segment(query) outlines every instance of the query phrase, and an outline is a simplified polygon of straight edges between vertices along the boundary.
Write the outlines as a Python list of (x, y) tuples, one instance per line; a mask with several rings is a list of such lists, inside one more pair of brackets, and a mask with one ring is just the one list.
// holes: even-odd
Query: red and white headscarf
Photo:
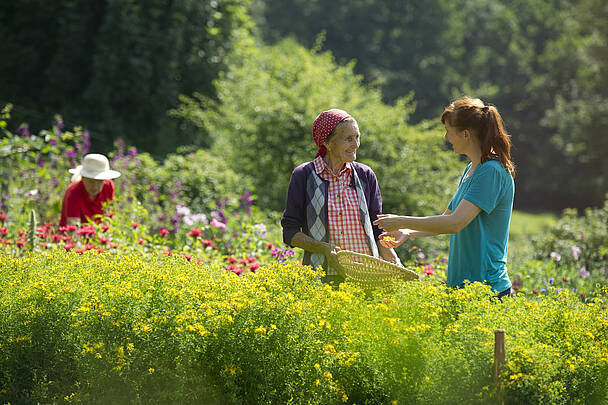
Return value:
[(320, 155), (320, 156), (324, 157), (326, 153), (326, 150), (323, 144), (327, 138), (339, 123), (343, 121), (346, 118), (350, 116), (347, 112), (339, 109), (330, 109), (319, 114), (315, 119), (313, 123), (312, 130), (313, 138), (319, 149), (315, 157)]

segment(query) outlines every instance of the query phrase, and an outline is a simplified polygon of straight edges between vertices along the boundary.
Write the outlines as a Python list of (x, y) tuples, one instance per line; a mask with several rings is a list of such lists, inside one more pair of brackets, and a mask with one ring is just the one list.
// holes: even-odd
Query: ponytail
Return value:
[(511, 160), (511, 143), (510, 136), (506, 131), (504, 127), (503, 121), (496, 107), (492, 105), (486, 105), (479, 99), (475, 99), (468, 97), (463, 97), (456, 100), (446, 107), (441, 117), (442, 124), (448, 122), (452, 126), (461, 129), (468, 129), (473, 131), (479, 139), (482, 153), (481, 163), (494, 159), (498, 160), (511, 176), (515, 177), (515, 166)]

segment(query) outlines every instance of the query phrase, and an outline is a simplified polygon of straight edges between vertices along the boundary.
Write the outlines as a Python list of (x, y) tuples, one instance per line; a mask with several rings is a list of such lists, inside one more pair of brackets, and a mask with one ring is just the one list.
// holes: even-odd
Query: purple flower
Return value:
[(134, 147), (132, 148), (130, 148), (128, 152), (128, 155), (134, 158), (135, 157), (136, 157), (138, 153), (136, 148)]
[(57, 145), (57, 141), (55, 139), (51, 138), (49, 141), (50, 145), (56, 146)]
[(38, 158), (37, 162), (37, 166), (41, 168), (44, 167), (45, 164), (43, 159), (42, 155), (39, 155)]
[(53, 125), (57, 127), (58, 127), (59, 130), (61, 130), (64, 128), (64, 124), (62, 118), (58, 116), (57, 115), (53, 121)]
[(549, 284), (552, 285), (554, 281), (554, 278), (550, 278), (548, 281)]
[(422, 252), (419, 252), (417, 256), (418, 256), (419, 259), (425, 259), (426, 255)]
[(17, 133), (22, 136), (26, 138), (28, 138), (30, 137), (29, 126), (28, 124), (23, 124), (17, 129)]
[(587, 271), (585, 266), (583, 266), (579, 269), (578, 273), (581, 278), (586, 279), (590, 276), (590, 272)]
[(571, 247), (572, 254), (575, 260), (577, 260), (579, 259), (579, 255), (582, 251), (581, 248), (575, 245)]

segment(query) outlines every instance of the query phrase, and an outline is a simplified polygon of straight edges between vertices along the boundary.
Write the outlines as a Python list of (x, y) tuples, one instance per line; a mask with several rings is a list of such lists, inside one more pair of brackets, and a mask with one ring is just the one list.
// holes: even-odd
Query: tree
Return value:
[(297, 165), (313, 159), (317, 149), (312, 139), (311, 130), (313, 120), (321, 111), (331, 108), (344, 108), (358, 121), (362, 137), (357, 159), (369, 165), (376, 172), (383, 197), (384, 211), (414, 214), (431, 214), (443, 211), (456, 188), (461, 169), (457, 157), (443, 149), (442, 132), (427, 124), (416, 126), (408, 124), (409, 115), (413, 109), (409, 98), (398, 99), (393, 105), (383, 104), (379, 90), (363, 86), (360, 76), (353, 74), (353, 64), (339, 66), (329, 52), (321, 53), (309, 51), (289, 38), (273, 46), (266, 46), (255, 50), (248, 56), (231, 65), (228, 71), (222, 74), (216, 83), (217, 101), (198, 95), (182, 98), (183, 103), (175, 114), (211, 134), (216, 141), (212, 148), (216, 155), (222, 155), (238, 173), (254, 182), (259, 203), (263, 207), (282, 211), (291, 172)]
[(0, 98), (12, 101), (19, 107), (39, 112), (44, 123), (52, 113), (60, 113), (66, 119), (91, 128), (93, 136), (105, 139), (108, 146), (114, 138), (124, 137), (146, 150), (160, 152), (184, 143), (190, 143), (189, 130), (168, 118), (165, 111), (177, 105), (178, 94), (197, 91), (213, 97), (212, 81), (225, 66), (225, 56), (236, 48), (248, 45), (252, 40), (250, 36), (251, 24), (248, 15), (248, 1), (230, 0), (144, 0), (97, 0), (93, 2), (55, 1), (32, 7), (29, 1), (19, 0), (12, 2), (3, 2), (0, 8), (0, 53), (5, 58), (0, 67)]

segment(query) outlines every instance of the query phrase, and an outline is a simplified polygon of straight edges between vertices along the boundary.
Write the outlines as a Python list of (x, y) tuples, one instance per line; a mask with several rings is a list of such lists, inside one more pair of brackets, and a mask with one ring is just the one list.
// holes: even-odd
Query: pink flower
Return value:
[(550, 254), (550, 258), (552, 258), (555, 262), (559, 262), (561, 259), (561, 255), (556, 252), (551, 252)]
[(223, 230), (225, 230), (226, 226), (225, 224), (221, 222), (214, 218), (213, 218), (210, 223), (210, 225), (216, 228)]
[(433, 269), (434, 269), (432, 265), (429, 265), (424, 268), (423, 273), (428, 274), (426, 275), (432, 276), (434, 273)]
[(110, 242), (110, 238), (103, 237), (99, 237), (99, 242), (102, 244), (108, 244), (106, 243)]
[(572, 254), (575, 260), (578, 260), (579, 256), (579, 255), (582, 251), (581, 248), (575, 245), (571, 247)]
[(578, 273), (581, 278), (586, 279), (590, 276), (590, 272), (586, 270), (586, 268), (587, 267), (583, 266), (579, 269)]
[(137, 229), (140, 225), (140, 224), (136, 222), (132, 222), (131, 225), (131, 226), (133, 229)]
[(8, 229), (7, 227), (4, 227), (0, 228), (0, 234), (4, 236), (6, 236), (8, 233)]
[(202, 236), (202, 232), (201, 229), (197, 228), (192, 228), (189, 233), (189, 236), (194, 237), (200, 237)]

